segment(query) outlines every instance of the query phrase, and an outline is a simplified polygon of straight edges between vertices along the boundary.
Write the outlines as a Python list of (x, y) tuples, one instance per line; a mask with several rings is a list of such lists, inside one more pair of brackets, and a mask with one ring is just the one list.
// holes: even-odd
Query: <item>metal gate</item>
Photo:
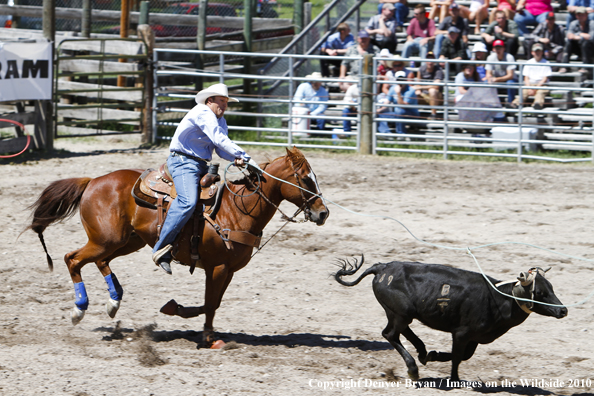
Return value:
[(54, 103), (54, 138), (116, 134), (141, 133), (145, 95), (144, 78), (148, 59), (146, 43), (135, 39), (71, 39), (63, 40), (56, 48)]

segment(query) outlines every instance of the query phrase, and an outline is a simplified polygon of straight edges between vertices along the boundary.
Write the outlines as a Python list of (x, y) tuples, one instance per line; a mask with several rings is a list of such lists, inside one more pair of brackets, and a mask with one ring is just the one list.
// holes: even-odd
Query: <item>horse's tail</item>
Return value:
[(27, 208), (34, 211), (31, 224), (25, 228), (24, 232), (30, 229), (37, 233), (46, 254), (49, 269), (53, 272), (53, 262), (48, 252), (44, 241), (43, 234), (44, 230), (52, 223), (65, 220), (73, 216), (80, 204), (81, 197), (92, 178), (71, 178), (52, 182), (32, 205)]
[(345, 286), (353, 286), (358, 284), (365, 277), (370, 274), (375, 274), (378, 269), (377, 266), (373, 266), (367, 269), (360, 277), (355, 280), (351, 282), (344, 281), (341, 277), (344, 276), (349, 276), (354, 274), (360, 269), (364, 262), (364, 257), (362, 253), (360, 264), (356, 258), (354, 260), (354, 264), (346, 260), (339, 259), (339, 266), (341, 266), (340, 270), (334, 274), (335, 280), (339, 283)]

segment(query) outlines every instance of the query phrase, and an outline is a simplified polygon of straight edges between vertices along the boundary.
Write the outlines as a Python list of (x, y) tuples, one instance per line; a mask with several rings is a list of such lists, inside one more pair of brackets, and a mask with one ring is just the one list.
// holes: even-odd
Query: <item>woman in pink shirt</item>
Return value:
[(551, 4), (551, 0), (519, 0), (516, 7), (516, 14), (513, 20), (517, 23), (519, 31), (521, 35), (526, 35), (528, 32), (527, 26), (530, 25), (535, 26), (546, 21), (547, 13), (553, 11)]

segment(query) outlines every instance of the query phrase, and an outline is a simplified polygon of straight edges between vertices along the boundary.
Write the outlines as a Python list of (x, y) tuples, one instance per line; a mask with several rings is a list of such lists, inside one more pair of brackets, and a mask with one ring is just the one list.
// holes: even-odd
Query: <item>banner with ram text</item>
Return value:
[(49, 42), (34, 43), (0, 42), (0, 102), (16, 100), (51, 100), (52, 96), (52, 48)]

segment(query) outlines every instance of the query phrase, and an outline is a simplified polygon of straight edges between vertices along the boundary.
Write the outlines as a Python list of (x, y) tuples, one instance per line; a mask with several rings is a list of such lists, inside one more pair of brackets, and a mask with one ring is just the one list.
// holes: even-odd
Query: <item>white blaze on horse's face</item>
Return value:
[[(321, 199), (323, 204), (324, 209), (318, 212), (318, 221), (315, 221), (320, 225), (324, 224), (325, 220), (327, 217), (329, 211), (328, 210), (324, 197), (323, 197), (315, 174), (312, 169), (308, 165), (309, 172), (306, 176), (311, 180), (312, 180), (315, 186), (316, 190), (314, 193), (318, 195)], [(323, 212), (325, 213), (321, 216), (319, 215)]]

